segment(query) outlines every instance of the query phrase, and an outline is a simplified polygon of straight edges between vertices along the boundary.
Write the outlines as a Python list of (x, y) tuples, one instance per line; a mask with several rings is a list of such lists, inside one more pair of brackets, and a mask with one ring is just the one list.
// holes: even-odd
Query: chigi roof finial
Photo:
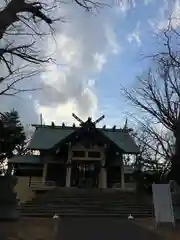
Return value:
[(124, 130), (128, 130), (128, 119), (126, 117), (125, 123), (123, 128)]

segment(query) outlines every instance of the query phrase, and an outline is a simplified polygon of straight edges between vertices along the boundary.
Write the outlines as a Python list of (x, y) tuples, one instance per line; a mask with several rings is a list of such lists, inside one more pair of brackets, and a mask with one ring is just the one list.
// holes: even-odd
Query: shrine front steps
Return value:
[(51, 218), (56, 212), (59, 216), (70, 217), (82, 217), (86, 216), (91, 217), (91, 216), (108, 217), (123, 217), (127, 218), (130, 214), (137, 218), (152, 217), (153, 211), (152, 204), (146, 203), (142, 196), (138, 196), (134, 193), (121, 192), (113, 191), (89, 190), (79, 189), (71, 191), (65, 189), (57, 188), (50, 191), (43, 196), (35, 198), (30, 202), (23, 204), (20, 208), (21, 216), (30, 217), (38, 217)]

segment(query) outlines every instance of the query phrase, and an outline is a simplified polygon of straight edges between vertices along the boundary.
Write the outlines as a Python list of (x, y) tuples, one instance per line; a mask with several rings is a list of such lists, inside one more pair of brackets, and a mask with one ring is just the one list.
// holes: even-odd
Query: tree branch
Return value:
[(11, 0), (5, 8), (0, 13), (0, 39), (1, 39), (6, 31), (11, 25), (19, 20), (18, 14), (20, 13), (27, 12), (31, 13), (34, 18), (36, 17), (39, 18), (44, 21), (48, 24), (52, 24), (53, 22), (53, 20), (51, 19), (42, 12), (42, 8), (43, 9), (41, 2), (26, 3), (25, 0)]

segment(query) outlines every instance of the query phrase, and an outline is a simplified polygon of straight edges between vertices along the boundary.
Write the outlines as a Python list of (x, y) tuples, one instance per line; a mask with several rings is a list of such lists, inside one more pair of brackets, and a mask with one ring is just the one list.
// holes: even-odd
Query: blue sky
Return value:
[(138, 76), (150, 66), (149, 60), (143, 59), (143, 56), (151, 55), (161, 47), (161, 43), (157, 43), (157, 38), (154, 34), (166, 27), (169, 14), (170, 12), (177, 19), (172, 22), (175, 27), (179, 24), (180, 0), (132, 0), (132, 6), (128, 5), (126, 0), (119, 1), (115, 0), (109, 0), (112, 4), (112, 8), (101, 9), (100, 14), (92, 14), (85, 12), (75, 4), (64, 4), (60, 9), (56, 9), (56, 14), (69, 17), (70, 21), (66, 23), (58, 23), (54, 26), (55, 32), (55, 40), (50, 38), (41, 43), (37, 38), (37, 47), (41, 49), (47, 54), (52, 54), (58, 65), (48, 64), (44, 73), (28, 82), (28, 87), (38, 86), (42, 87), (42, 91), (38, 92), (22, 94), (16, 98), (1, 98), (4, 104), (0, 106), (0, 111), (9, 110), (15, 107), (19, 112), (25, 124), (38, 123), (40, 112), (43, 116), (44, 122), (48, 124), (53, 121), (58, 125), (64, 122), (71, 125), (73, 121), (72, 112), (76, 113), (80, 117), (85, 120), (89, 116), (96, 118), (103, 114), (107, 117), (101, 123), (110, 126), (115, 124), (122, 127), (126, 117), (125, 112), (133, 110), (130, 105), (126, 102), (120, 90), (120, 84), (131, 90), (136, 81), (136, 76)]
[[(152, 28), (150, 21), (151, 20), (163, 21), (168, 16), (168, 12), (171, 11), (173, 4), (169, 0), (169, 6), (167, 11), (164, 11), (164, 15), (160, 16), (159, 17), (160, 13), (165, 6), (166, 2), (162, 0), (157, 1), (153, 0), (146, 4), (142, 1), (137, 1), (136, 7), (131, 9), (127, 12), (125, 16), (119, 16), (119, 21), (116, 22), (115, 31), (117, 37), (117, 41), (121, 43), (122, 53), (116, 56), (112, 56), (105, 65), (103, 70), (99, 76), (97, 81), (96, 88), (97, 93), (99, 102), (99, 107), (105, 115), (109, 117), (111, 123), (120, 124), (123, 122), (126, 117), (125, 111), (131, 111), (130, 105), (128, 106), (124, 98), (121, 93), (120, 89), (120, 85), (122, 85), (130, 90), (133, 86), (136, 80), (136, 76), (140, 75), (144, 71), (151, 65), (150, 60), (144, 59), (143, 55), (144, 56), (151, 55), (154, 51), (158, 51), (159, 46), (157, 40), (157, 38), (154, 33), (155, 29)], [(139, 44), (135, 38), (130, 43), (128, 40), (128, 35), (131, 35), (135, 29), (138, 29), (137, 34), (140, 42)]]

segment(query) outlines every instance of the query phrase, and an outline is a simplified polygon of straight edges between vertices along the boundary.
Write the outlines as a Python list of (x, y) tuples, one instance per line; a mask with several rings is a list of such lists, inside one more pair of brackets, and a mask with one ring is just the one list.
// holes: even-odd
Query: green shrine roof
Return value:
[[(38, 125), (33, 125), (37, 128), (36, 129), (33, 136), (28, 148), (34, 150), (46, 150), (50, 149), (55, 145), (59, 143), (65, 138), (67, 137), (80, 128), (80, 127), (57, 126), (51, 127), (53, 126), (42, 125), (44, 126)], [(139, 149), (135, 142), (131, 136), (126, 130), (120, 129), (112, 129), (96, 128), (114, 143), (121, 149), (125, 152), (128, 153), (139, 153)]]
[(51, 149), (54, 145), (58, 143), (69, 135), (74, 132), (74, 129), (72, 128), (61, 128), (43, 127), (39, 127), (41, 128), (37, 128), (28, 147), (30, 149), (35, 149), (42, 150)]
[(111, 130), (101, 130), (104, 134), (105, 135), (121, 149), (125, 151), (127, 153), (139, 153), (140, 150), (139, 149), (134, 140), (129, 133), (122, 130), (120, 130), (114, 131), (110, 129)]

